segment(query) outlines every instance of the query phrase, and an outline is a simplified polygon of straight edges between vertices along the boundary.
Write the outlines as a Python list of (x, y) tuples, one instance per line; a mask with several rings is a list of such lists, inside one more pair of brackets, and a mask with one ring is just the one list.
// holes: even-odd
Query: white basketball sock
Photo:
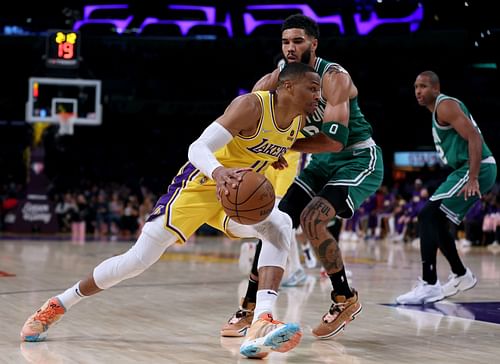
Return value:
[(59, 300), (66, 310), (68, 310), (74, 305), (86, 297), (80, 291), (79, 286), (80, 282), (77, 282), (76, 284), (57, 296), (55, 297)]
[(263, 313), (268, 313), (272, 314), (274, 306), (278, 297), (278, 293), (276, 291), (269, 289), (266, 289), (257, 291), (256, 308), (255, 306), (253, 322), (257, 321), (259, 317)]

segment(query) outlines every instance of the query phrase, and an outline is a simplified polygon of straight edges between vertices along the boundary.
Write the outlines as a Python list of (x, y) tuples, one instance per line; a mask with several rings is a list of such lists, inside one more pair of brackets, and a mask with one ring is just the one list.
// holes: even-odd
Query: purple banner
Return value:
[(45, 153), (43, 147), (38, 147), (31, 150), (29, 181), (28, 181), (26, 198), (20, 201), (15, 210), (7, 213), (5, 217), (5, 227), (6, 231), (20, 233), (31, 233), (35, 232), (50, 233), (55, 233), (59, 230), (55, 212), (54, 204), (48, 198), (47, 193), (49, 182), (44, 172), (44, 165)]
[(22, 233), (48, 233), (52, 234), (58, 232), (58, 226), (53, 203), (48, 200), (46, 195), (28, 195), (27, 199), (21, 201), (15, 211), (7, 214), (5, 218), (5, 230), (9, 232)]
[[(128, 4), (110, 4), (108, 5), (88, 5), (84, 7), (82, 20), (75, 22), (73, 30), (78, 31), (82, 26), (90, 24), (110, 24), (118, 35), (127, 32), (141, 34), (148, 26), (156, 24), (177, 25), (182, 36), (188, 36), (191, 29), (196, 26), (214, 26), (223, 28), (227, 33), (228, 37), (233, 37), (233, 23), (242, 24), (246, 35), (250, 35), (258, 28), (264, 25), (281, 24), (283, 10), (299, 11), (315, 20), (319, 24), (334, 24), (338, 26), (340, 35), (345, 33), (343, 14), (332, 14), (320, 17), (309, 4), (283, 4), (261, 5), (246, 5), (241, 17), (232, 16), (229, 12), (219, 9), (215, 6), (185, 5), (166, 5), (167, 9), (174, 13), (178, 13), (180, 18), (168, 19), (161, 19), (152, 15), (138, 15), (133, 13)], [(410, 33), (417, 31), (423, 19), (424, 11), (423, 5), (418, 4), (416, 9), (406, 16), (390, 18), (380, 18), (374, 9), (362, 14), (357, 12), (352, 15), (352, 20), (355, 24), (358, 35), (367, 35), (379, 25), (397, 23), (408, 24)], [(104, 14), (108, 11), (115, 11), (124, 10), (123, 18), (106, 17)], [(190, 14), (194, 11), (200, 12), (202, 19), (189, 19)], [(130, 25), (133, 20), (142, 24), (138, 27), (131, 30)], [(219, 19), (224, 19), (217, 22), (217, 14)], [(276, 11), (276, 17), (271, 16)]]

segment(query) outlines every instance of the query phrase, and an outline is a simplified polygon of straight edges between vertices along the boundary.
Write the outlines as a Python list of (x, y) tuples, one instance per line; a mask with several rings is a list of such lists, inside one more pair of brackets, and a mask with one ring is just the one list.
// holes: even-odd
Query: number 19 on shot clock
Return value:
[(49, 30), (47, 38), (46, 55), (46, 63), (47, 67), (58, 68), (77, 68), (79, 64), (80, 46), (80, 36), (79, 32), (68, 30)]

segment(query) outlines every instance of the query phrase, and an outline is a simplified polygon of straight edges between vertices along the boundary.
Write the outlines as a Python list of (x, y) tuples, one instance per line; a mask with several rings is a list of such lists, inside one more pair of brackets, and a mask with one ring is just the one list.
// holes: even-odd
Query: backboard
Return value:
[(78, 125), (100, 125), (102, 121), (101, 88), (101, 80), (58, 78), (51, 78), (31, 77), (29, 80), (29, 96), (26, 105), (26, 120), (31, 123), (40, 122), (59, 123), (58, 114), (62, 112), (71, 113), (75, 115), (73, 122)]

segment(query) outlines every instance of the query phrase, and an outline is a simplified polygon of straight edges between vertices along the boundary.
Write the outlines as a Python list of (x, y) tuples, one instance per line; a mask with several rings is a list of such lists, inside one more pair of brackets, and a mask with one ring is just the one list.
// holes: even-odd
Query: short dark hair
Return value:
[(317, 23), (313, 19), (302, 14), (294, 14), (285, 19), (282, 25), (281, 31), (293, 28), (297, 28), (305, 30), (306, 35), (311, 36), (315, 38), (319, 38), (319, 27)]
[(299, 78), (305, 75), (306, 73), (311, 72), (316, 73), (315, 69), (308, 65), (300, 62), (294, 62), (292, 63), (288, 63), (281, 71), (278, 78), (279, 84), (283, 83), (284, 81)]
[(421, 76), (425, 76), (428, 77), (432, 85), (439, 85), (440, 83), (439, 77), (438, 76), (435, 72), (428, 70), (420, 73)]

